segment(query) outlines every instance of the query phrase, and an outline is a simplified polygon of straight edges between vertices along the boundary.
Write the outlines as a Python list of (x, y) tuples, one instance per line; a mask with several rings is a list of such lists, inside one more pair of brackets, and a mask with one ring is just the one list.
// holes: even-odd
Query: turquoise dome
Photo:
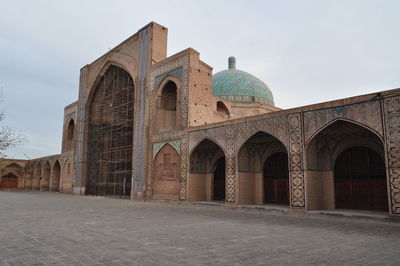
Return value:
[(246, 72), (236, 69), (236, 61), (234, 57), (229, 57), (228, 61), (229, 69), (217, 73), (213, 75), (212, 88), (213, 86), (213, 94), (219, 97), (227, 100), (233, 102), (257, 102), (266, 104), (274, 106), (274, 102), (272, 93), (266, 84), (254, 76)]

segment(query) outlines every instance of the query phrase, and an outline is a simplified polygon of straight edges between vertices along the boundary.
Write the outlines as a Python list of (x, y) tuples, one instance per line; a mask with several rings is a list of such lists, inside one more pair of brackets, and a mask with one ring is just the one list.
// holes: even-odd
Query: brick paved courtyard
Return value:
[(319, 215), (302, 215), (274, 213), (256, 210), (232, 210), (220, 207), (182, 204), (147, 203), (107, 198), (74, 196), (56, 193), (22, 192), (7, 192), (1, 191), (0, 198), (0, 265), (166, 265), (187, 264), (196, 265), (259, 265), (263, 264), (280, 265), (290, 264), (301, 265), (319, 264), (342, 265), (400, 265), (400, 223), (389, 221), (348, 218)]

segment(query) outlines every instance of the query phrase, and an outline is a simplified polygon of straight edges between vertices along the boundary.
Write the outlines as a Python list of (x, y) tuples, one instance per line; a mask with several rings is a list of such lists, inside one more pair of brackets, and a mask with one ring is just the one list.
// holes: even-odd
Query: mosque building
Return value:
[(63, 192), (76, 194), (108, 196), (141, 200), (218, 201), (230, 206), (279, 204), (293, 211), (345, 209), (382, 211), (390, 215), (400, 215), (400, 89), (385, 91), (285, 110), (275, 106), (272, 91), (264, 82), (240, 69), (240, 59), (228, 58), (228, 69), (214, 74), (212, 67), (200, 60), (198, 52), (191, 47), (167, 58), (167, 28), (152, 22), (93, 62), (81, 68), (78, 100), (65, 107), (61, 153), (31, 160), (5, 160), (1, 169), (0, 188)]

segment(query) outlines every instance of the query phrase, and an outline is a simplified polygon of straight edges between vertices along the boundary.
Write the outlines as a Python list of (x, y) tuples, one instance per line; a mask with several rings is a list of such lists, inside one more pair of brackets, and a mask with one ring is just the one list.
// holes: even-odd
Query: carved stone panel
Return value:
[(304, 121), (304, 127), (305, 141), (308, 142), (311, 137), (324, 126), (337, 119), (343, 118), (344, 119), (357, 122), (366, 126), (372, 129), (382, 137), (383, 135), (382, 122), (380, 109), (380, 101), (376, 100), (372, 101), (344, 106), (339, 106), (331, 108), (309, 111), (303, 113)]
[(301, 115), (298, 113), (289, 115), (289, 133), (290, 137), (289, 152), (289, 166), (291, 186), (291, 207), (305, 207), (305, 195), (303, 157), (303, 145), (302, 126)]
[(180, 200), (186, 200), (187, 198), (187, 180), (188, 152), (188, 144), (187, 135), (183, 136), (181, 140), (180, 167), (181, 174), (180, 175), (180, 197), (179, 195)]
[(227, 129), (227, 136), (226, 134), (227, 142), (227, 148), (226, 153), (227, 151), (226, 157), (227, 155), (226, 166), (226, 202), (233, 203), (235, 202), (236, 186), (236, 180), (235, 175), (236, 171), (235, 166), (235, 134), (234, 127), (232, 126), (228, 126)]
[(252, 136), (258, 132), (261, 131), (272, 135), (282, 142), (287, 148), (289, 143), (288, 130), (288, 118), (286, 114), (282, 116), (274, 117), (263, 119), (258, 120), (250, 121), (243, 123), (236, 124), (236, 151), (237, 153), (244, 143)]
[(389, 183), (390, 189), (391, 211), (394, 214), (400, 214), (400, 97), (394, 97), (388, 98), (384, 100), (385, 120), (386, 138), (387, 162)]

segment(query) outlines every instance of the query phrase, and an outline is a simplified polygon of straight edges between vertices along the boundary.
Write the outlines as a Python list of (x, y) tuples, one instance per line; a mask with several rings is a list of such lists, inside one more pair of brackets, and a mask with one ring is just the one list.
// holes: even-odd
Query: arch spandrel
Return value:
[(262, 131), (258, 131), (245, 141), (238, 151), (238, 172), (246, 172), (250, 173), (261, 172), (262, 166), (267, 158), (274, 153), (282, 151), (287, 154), (288, 152), (284, 144), (278, 139), (270, 134), (266, 133)]
[(179, 154), (181, 154), (181, 141), (179, 140), (171, 140), (173, 141), (168, 141), (164, 142), (156, 143), (153, 144), (153, 159), (154, 159), (163, 147), (168, 144), (172, 146), (178, 153)]
[(23, 172), (23, 167), (20, 165), (16, 163), (13, 162), (8, 164), (3, 167), (2, 166), (2, 171), (11, 171), (19, 173), (16, 175), (21, 175)]
[(285, 148), (288, 150), (289, 141), (288, 124), (288, 119), (287, 115), (283, 115), (283, 116), (267, 118), (268, 119), (263, 119), (245, 122), (243, 123), (239, 123), (235, 125), (236, 131), (236, 153), (238, 153), (245, 142), (258, 132), (263, 132), (270, 135), (274, 137), (284, 144)]
[(130, 74), (134, 81), (137, 75), (134, 68), (138, 65), (137, 61), (134, 57), (124, 54), (116, 52), (112, 52), (105, 57), (99, 65), (95, 66), (93, 64), (89, 66), (88, 72), (86, 79), (86, 87), (91, 89), (87, 94), (91, 94), (91, 90), (94, 89), (101, 78), (110, 66), (113, 65), (122, 68)]
[(341, 121), (350, 123), (351, 124), (361, 127), (377, 136), (382, 142), (383, 140), (382, 134), (371, 128), (369, 126), (353, 120), (344, 118), (334, 118), (334, 119), (330, 121), (323, 125), (319, 128), (306, 140), (305, 144), (306, 148), (312, 140), (321, 132), (325, 129), (334, 124)]
[(208, 140), (216, 144), (223, 151), (226, 156), (227, 152), (226, 141), (223, 136), (223, 138), (215, 138), (214, 134), (207, 134), (207, 132), (203, 134), (197, 134), (193, 135), (189, 134), (189, 159), (190, 157), (190, 156), (193, 152), (203, 141)]
[(375, 100), (357, 104), (338, 106), (324, 109), (309, 111), (303, 113), (304, 121), (304, 129), (305, 141), (309, 142), (313, 136), (314, 136), (324, 128), (335, 121), (340, 119), (355, 123), (361, 126), (363, 126), (373, 131), (382, 139), (383, 135), (381, 108), (380, 101)]
[[(338, 136), (323, 139), (318, 142), (324, 141), (329, 150), (329, 154), (331, 155), (332, 159), (335, 159), (339, 153), (345, 149), (355, 146), (364, 146), (368, 147), (377, 152), (382, 156), (384, 156), (383, 145), (383, 140), (379, 133), (375, 131), (367, 126), (351, 120), (340, 118), (338, 118), (333, 120), (326, 124), (317, 131), (315, 133), (305, 144), (305, 150), (307, 154), (306, 158), (307, 162), (306, 164), (308, 165), (308, 157), (309, 151), (312, 145), (317, 139), (321, 137), (321, 134), (325, 134), (333, 130), (338, 132), (334, 133)], [(347, 126), (340, 132), (337, 126), (341, 124)], [(363, 132), (368, 135), (359, 135)]]

